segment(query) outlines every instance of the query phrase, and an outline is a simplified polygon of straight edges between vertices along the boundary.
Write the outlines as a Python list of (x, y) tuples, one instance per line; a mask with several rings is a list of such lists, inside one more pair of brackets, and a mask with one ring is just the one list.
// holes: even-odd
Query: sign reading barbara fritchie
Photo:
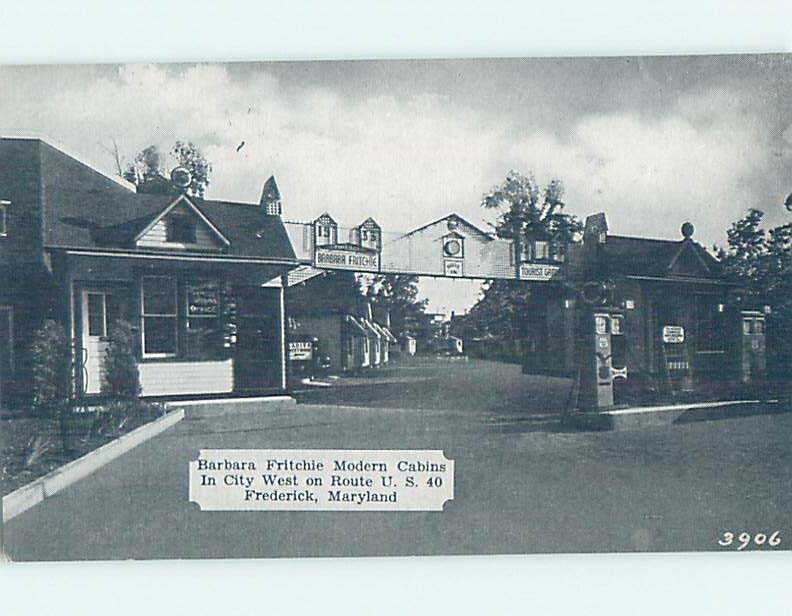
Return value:
[(548, 281), (557, 277), (560, 271), (560, 266), (530, 263), (524, 263), (520, 265), (520, 279), (532, 281)]
[(314, 260), (314, 267), (322, 269), (339, 269), (366, 272), (379, 272), (380, 258), (379, 253), (372, 251), (359, 251), (336, 247), (322, 247), (320, 246), (315, 249)]
[(201, 450), (198, 459), (189, 463), (189, 500), (198, 504), (202, 511), (255, 510), (329, 511), (442, 511), (445, 501), (454, 499), (454, 463), (438, 450)]

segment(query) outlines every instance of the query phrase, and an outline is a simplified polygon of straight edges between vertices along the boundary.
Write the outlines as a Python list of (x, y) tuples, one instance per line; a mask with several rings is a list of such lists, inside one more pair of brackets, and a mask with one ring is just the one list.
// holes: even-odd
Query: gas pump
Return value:
[(765, 315), (761, 312), (756, 310), (741, 310), (739, 314), (740, 324), (740, 337), (737, 347), (738, 366), (740, 382), (744, 384), (756, 383), (764, 378), (766, 371)]
[(593, 293), (584, 288), (583, 296), (585, 305), (581, 307), (578, 336), (580, 359), (580, 381), (578, 399), (580, 410), (593, 411), (614, 407), (614, 381), (618, 379), (627, 379), (625, 325), (623, 310), (608, 305), (611, 299), (609, 290), (605, 284), (601, 284)]

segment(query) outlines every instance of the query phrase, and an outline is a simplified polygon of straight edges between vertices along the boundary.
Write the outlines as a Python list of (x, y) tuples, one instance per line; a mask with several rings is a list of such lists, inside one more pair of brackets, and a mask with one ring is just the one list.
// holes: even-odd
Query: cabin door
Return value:
[(104, 375), (104, 367), (105, 355), (109, 341), (109, 325), (118, 317), (118, 303), (117, 296), (106, 291), (86, 289), (82, 291), (82, 331), (83, 361), (83, 385), (85, 394), (100, 394)]

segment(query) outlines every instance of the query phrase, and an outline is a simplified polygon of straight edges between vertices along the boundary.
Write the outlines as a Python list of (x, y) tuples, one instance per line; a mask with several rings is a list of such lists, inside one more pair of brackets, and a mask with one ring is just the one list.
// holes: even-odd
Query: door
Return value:
[(279, 290), (253, 287), (247, 288), (243, 287), (235, 291), (237, 303), (237, 337), (234, 354), (234, 390), (241, 393), (252, 393), (278, 387), (280, 382), (281, 354)]
[(118, 317), (118, 302), (116, 296), (106, 291), (96, 290), (82, 290), (82, 335), (83, 357), (83, 385), (85, 394), (97, 394), (101, 392), (104, 375), (104, 365), (105, 355), (109, 341), (109, 332), (112, 322)]
[(0, 408), (9, 403), (9, 397), (11, 384), (13, 363), (13, 345), (12, 341), (13, 337), (12, 310), (10, 307), (0, 307)]

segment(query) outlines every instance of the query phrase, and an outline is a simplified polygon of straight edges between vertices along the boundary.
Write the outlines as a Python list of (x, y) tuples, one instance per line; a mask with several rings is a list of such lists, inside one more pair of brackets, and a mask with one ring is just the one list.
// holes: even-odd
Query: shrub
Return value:
[(137, 333), (133, 325), (127, 321), (119, 320), (113, 324), (113, 331), (107, 348), (105, 352), (104, 371), (104, 377), (101, 390), (113, 400), (134, 400), (141, 394), (141, 387), (136, 355)]
[(34, 333), (31, 353), (33, 380), (32, 402), (34, 407), (41, 410), (51, 410), (56, 407), (65, 405), (68, 398), (70, 369), (70, 358), (68, 341), (64, 327), (60, 324), (52, 320), (48, 320)]

